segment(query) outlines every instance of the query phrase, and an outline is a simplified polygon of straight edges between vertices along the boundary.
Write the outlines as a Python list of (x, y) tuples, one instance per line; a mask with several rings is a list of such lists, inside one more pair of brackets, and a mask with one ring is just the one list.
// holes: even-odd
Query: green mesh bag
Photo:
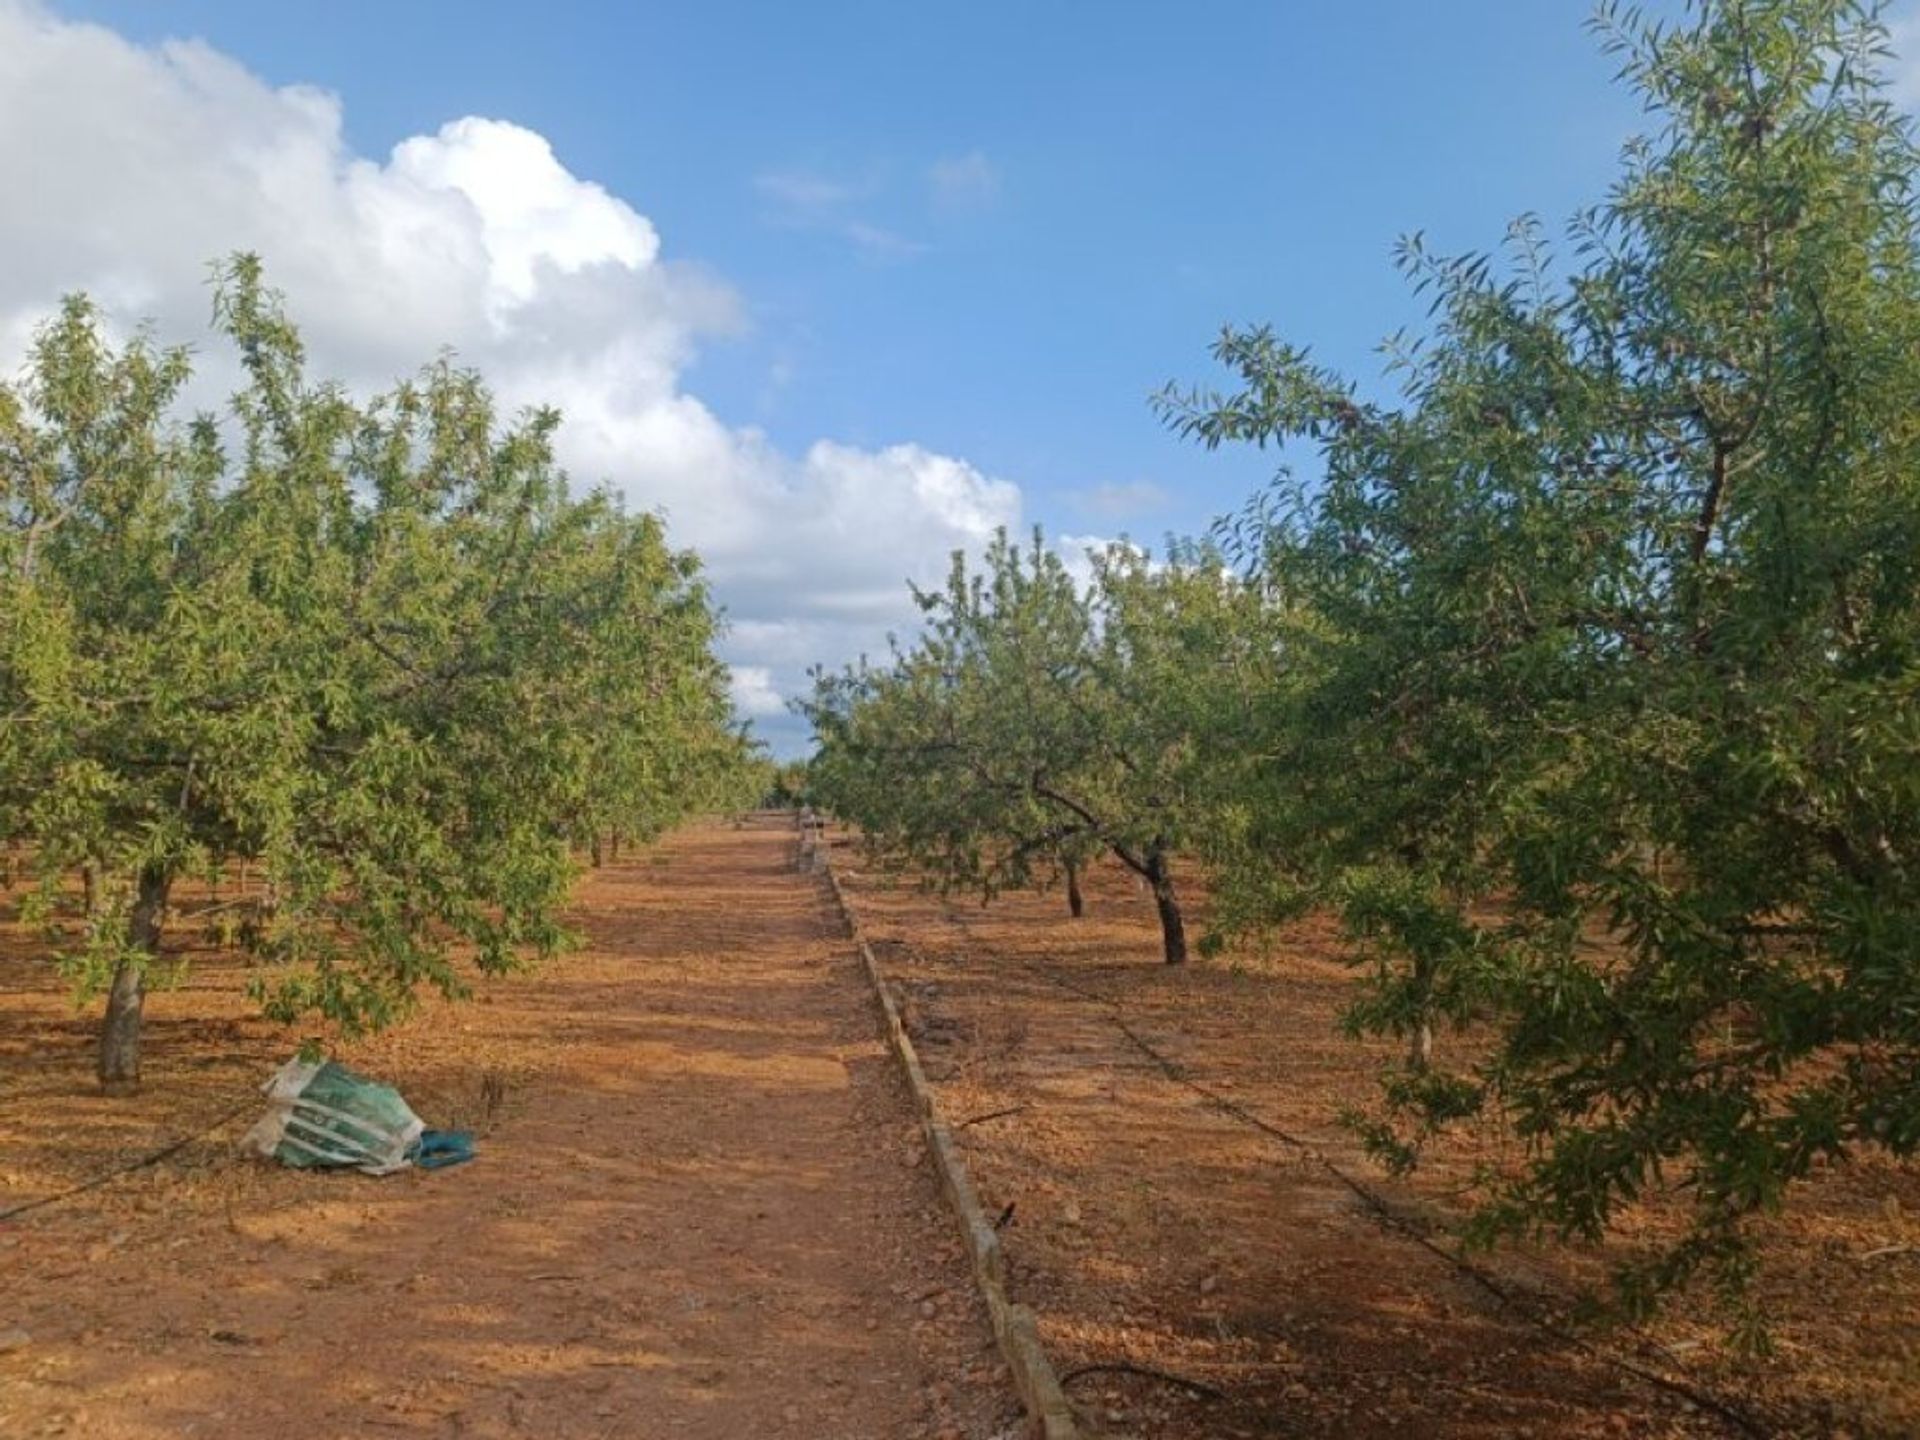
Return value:
[(406, 1167), (424, 1126), (394, 1088), (362, 1077), (333, 1061), (310, 1062), (294, 1058), (262, 1086), (269, 1103), (268, 1113), (242, 1138), (241, 1149), (298, 1168), (352, 1168), (381, 1176)]

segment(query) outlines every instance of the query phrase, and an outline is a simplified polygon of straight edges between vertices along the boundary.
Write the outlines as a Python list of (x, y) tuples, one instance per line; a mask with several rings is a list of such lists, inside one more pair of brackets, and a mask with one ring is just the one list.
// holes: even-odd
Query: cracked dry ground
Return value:
[(534, 974), (491, 985), (477, 1005), (435, 1005), (397, 1032), (344, 1049), (347, 1062), (398, 1084), (430, 1125), (477, 1125), (480, 1156), (471, 1166), (381, 1179), (293, 1173), (236, 1157), (231, 1143), (258, 1107), (250, 1092), (293, 1042), (247, 1013), (243, 972), (218, 954), (196, 954), (187, 984), (154, 997), (146, 1092), (125, 1104), (95, 1098), (87, 1072), (88, 1015), (75, 1015), (7, 899), (0, 911), (0, 1210), (113, 1168), (241, 1106), (245, 1111), (162, 1163), (0, 1225), (0, 1435), (126, 1440), (159, 1436), (714, 1437), (1014, 1437), (1020, 1420), (852, 953), (817, 881), (791, 873), (791, 822), (766, 817), (693, 829), (587, 880), (575, 919), (586, 947)]

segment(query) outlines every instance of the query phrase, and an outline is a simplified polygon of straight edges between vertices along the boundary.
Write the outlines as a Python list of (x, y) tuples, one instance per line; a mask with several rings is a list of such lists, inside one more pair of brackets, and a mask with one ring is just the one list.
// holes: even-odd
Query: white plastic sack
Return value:
[(376, 1176), (404, 1169), (425, 1126), (393, 1088), (361, 1077), (334, 1062), (305, 1062), (296, 1057), (281, 1067), (262, 1087), (270, 1105), (267, 1112), (241, 1139), (241, 1150), (299, 1168), (348, 1167)]

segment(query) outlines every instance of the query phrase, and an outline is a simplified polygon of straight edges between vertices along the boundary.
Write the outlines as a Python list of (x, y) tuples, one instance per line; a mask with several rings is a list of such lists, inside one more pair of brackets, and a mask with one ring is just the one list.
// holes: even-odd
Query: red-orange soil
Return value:
[[(1568, 1336), (1569, 1300), (1603, 1275), (1609, 1255), (1560, 1249), (1498, 1253), (1476, 1263), (1506, 1300), (1381, 1216), (1328, 1169), (1330, 1160), (1444, 1250), (1473, 1164), (1512, 1157), (1498, 1132), (1460, 1137), (1402, 1184), (1388, 1182), (1338, 1120), (1342, 1107), (1371, 1104), (1384, 1048), (1346, 1039), (1337, 1020), (1355, 982), (1327, 925), (1303, 924), (1262, 954), (1161, 966), (1151, 900), (1114, 869), (1095, 872), (1085, 920), (1070, 920), (1063, 895), (1006, 895), (985, 908), (861, 874), (859, 853), (841, 838), (835, 860), (991, 1212), (1012, 1212), (1003, 1232), (1013, 1297), (1037, 1309), (1043, 1338), (1083, 1415), (1110, 1433), (1166, 1440), (1266, 1436), (1454, 1440), (1518, 1437), (1887, 1437), (1920, 1435), (1920, 1171), (1870, 1156), (1794, 1191), (1786, 1214), (1765, 1225), (1760, 1297), (1777, 1349), (1770, 1360), (1741, 1359), (1708, 1296), (1684, 1295), (1654, 1326)], [(1654, 1204), (1628, 1218), (1623, 1246), (1671, 1232), (1673, 1213)], [(1659, 1387), (1616, 1361), (1676, 1380), (1698, 1399)], [(1752, 1432), (1712, 1408), (1719, 1402), (1752, 1421)]]
[(459, 1168), (378, 1178), (293, 1172), (236, 1155), (233, 1141), (259, 1110), (253, 1090), (300, 1038), (249, 1017), (241, 965), (198, 952), (183, 984), (151, 998), (145, 1092), (125, 1102), (98, 1098), (90, 1074), (93, 1013), (76, 1014), (49, 970), (42, 940), (0, 909), (0, 1211), (109, 1171), (241, 1107), (243, 1112), (163, 1161), (0, 1224), (0, 1436), (135, 1440), (185, 1436), (318, 1440), (379, 1435), (726, 1440), (766, 1437), (1016, 1437), (1021, 1423), (851, 949), (817, 879), (793, 874), (790, 820), (700, 826), (585, 881), (575, 920), (587, 945), (533, 975), (489, 984), (474, 1005), (435, 1005), (378, 1040), (344, 1046), (341, 1058), (397, 1085), (430, 1125), (478, 1128), (479, 1159)]

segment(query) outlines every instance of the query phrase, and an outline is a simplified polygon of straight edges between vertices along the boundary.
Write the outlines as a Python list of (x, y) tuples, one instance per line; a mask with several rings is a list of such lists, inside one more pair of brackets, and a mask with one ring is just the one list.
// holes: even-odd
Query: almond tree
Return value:
[(1526, 1165), (1489, 1183), (1477, 1233), (1606, 1234), (1626, 1202), (1660, 1184), (1690, 1199), (1694, 1225), (1684, 1240), (1620, 1278), (1633, 1306), (1705, 1266), (1736, 1290), (1750, 1267), (1745, 1221), (1777, 1206), (1814, 1165), (1868, 1147), (1908, 1156), (1920, 1142), (1920, 771), (1914, 726), (1920, 618), (1920, 291), (1910, 135), (1873, 78), (1884, 36), (1865, 7), (1842, 0), (1708, 0), (1678, 26), (1599, 22), (1660, 128), (1630, 148), (1614, 192), (1572, 227), (1573, 269), (1561, 280), (1536, 225), (1517, 226), (1510, 266), (1406, 248), (1407, 268), (1436, 299), (1434, 333), (1396, 347), (1402, 399), (1375, 403), (1265, 330), (1229, 331), (1217, 352), (1243, 383), (1237, 394), (1169, 394), (1174, 421), (1208, 443), (1306, 441), (1322, 462), (1314, 484), (1283, 483), (1241, 526), (1252, 561), (1315, 619), (1270, 705), (1241, 866), (1245, 888), (1336, 903), (1376, 967), (1356, 1024), (1416, 1034), (1437, 1014), (1478, 1023), (1489, 1047), (1449, 1069), (1408, 1067), (1389, 1091), (1411, 1130), (1375, 1134), (1403, 1162), (1431, 1127), (1497, 1108), (1529, 1145)]
[(712, 653), (720, 628), (694, 554), (669, 548), (663, 523), (654, 515), (626, 516), (606, 497), (596, 497), (580, 560), (583, 603), (579, 653), (546, 652), (558, 685), (567, 690), (571, 707), (563, 728), (583, 748), (574, 769), (580, 788), (572, 804), (576, 836), (599, 864), (605, 842), (616, 859), (622, 842), (650, 842), (693, 809), (724, 799), (729, 782), (747, 766), (754, 749), (734, 726), (724, 670)]
[(976, 887), (986, 896), (1098, 849), (1138, 876), (1154, 896), (1167, 964), (1187, 959), (1186, 924), (1174, 877), (1175, 857), (1186, 841), (1205, 766), (1196, 731), (1229, 648), (1223, 633), (1236, 588), (1202, 556), (1157, 568), (1124, 545), (1095, 558), (1093, 583), (1084, 593), (1038, 532), (1023, 550), (1000, 534), (988, 549), (979, 575), (957, 554), (945, 589), (917, 595), (927, 618), (923, 636), (884, 668), (862, 666), (819, 678), (809, 714), (820, 744), (809, 771), (814, 797), (860, 827), (880, 854), (935, 875), (943, 885)]
[(110, 1090), (138, 1083), (140, 1019), (176, 885), (244, 862), (256, 883), (238, 932), (263, 962), (254, 989), (270, 1015), (286, 1020), (313, 1012), (349, 1032), (395, 1019), (423, 985), (457, 996), (471, 973), (504, 971), (563, 943), (558, 915), (574, 874), (568, 848), (583, 815), (612, 815), (638, 832), (662, 825), (696, 797), (695, 773), (744, 758), (709, 644), (715, 628), (693, 558), (667, 549), (655, 520), (628, 520), (604, 495), (573, 499), (550, 454), (557, 414), (538, 410), (503, 428), (480, 378), (445, 361), (365, 405), (306, 377), (301, 342), (248, 256), (222, 267), (215, 314), (247, 377), (225, 420), (171, 418), (187, 360), (137, 337), (116, 353), (87, 301), (72, 299), (37, 339), (25, 381), (0, 393), (0, 820), (32, 859), (35, 913), (56, 924), (65, 877), (83, 871), (90, 897), (81, 927), (59, 927), (61, 964), (83, 998), (107, 991), (99, 1075)]

